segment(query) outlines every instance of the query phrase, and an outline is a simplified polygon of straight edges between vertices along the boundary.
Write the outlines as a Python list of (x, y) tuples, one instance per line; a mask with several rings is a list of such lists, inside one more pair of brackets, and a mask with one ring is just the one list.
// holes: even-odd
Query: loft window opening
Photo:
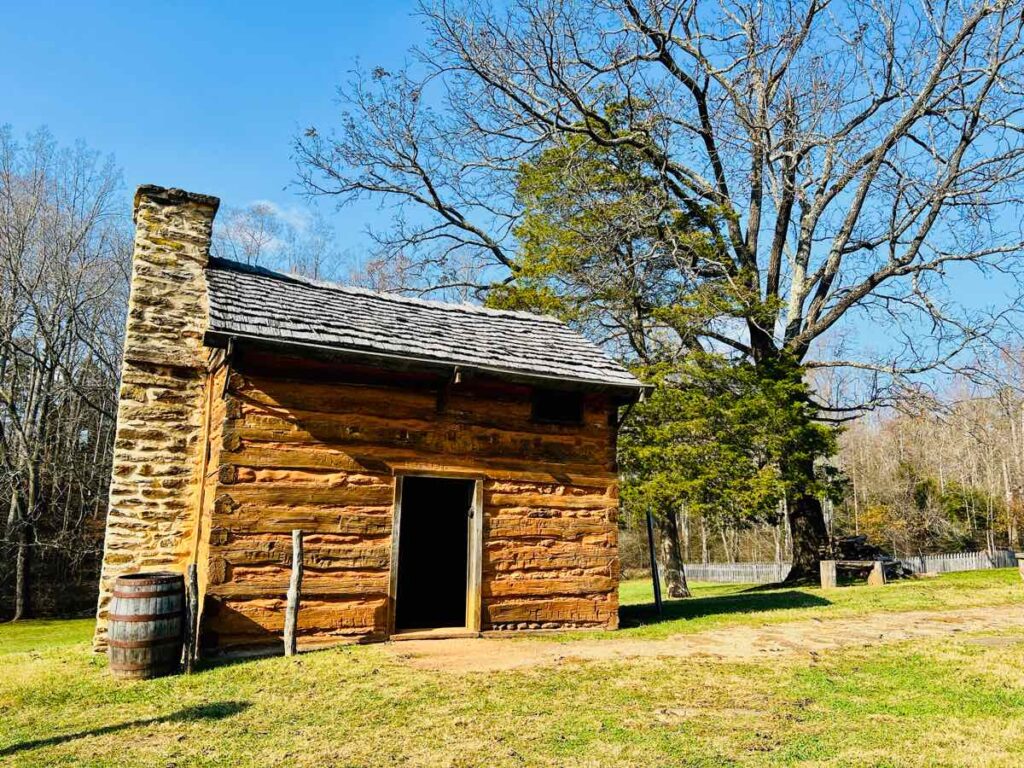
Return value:
[(583, 393), (560, 390), (538, 389), (533, 391), (532, 406), (532, 419), (537, 422), (555, 424), (583, 424)]

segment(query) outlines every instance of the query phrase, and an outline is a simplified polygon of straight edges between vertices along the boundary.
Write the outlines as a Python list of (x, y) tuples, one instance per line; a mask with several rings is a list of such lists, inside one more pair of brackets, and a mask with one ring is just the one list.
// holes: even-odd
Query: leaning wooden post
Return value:
[(648, 538), (651, 570), (655, 603), (657, 612), (660, 616), (663, 610), (659, 570), (655, 548), (654, 526), (652, 513), (648, 509), (646, 518)]
[(185, 611), (183, 657), (183, 664), (186, 674), (192, 674), (198, 655), (198, 571), (196, 563), (190, 563), (187, 568), (185, 583)]
[(284, 632), (285, 656), (295, 655), (297, 648), (296, 634), (297, 630), (299, 605), (300, 604), (303, 566), (303, 554), (302, 531), (296, 528), (292, 533), (292, 568), (287, 598)]

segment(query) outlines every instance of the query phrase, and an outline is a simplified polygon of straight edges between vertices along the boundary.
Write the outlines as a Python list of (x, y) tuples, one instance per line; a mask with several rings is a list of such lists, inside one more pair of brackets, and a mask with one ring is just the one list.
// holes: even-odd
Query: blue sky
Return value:
[[(10, 123), (18, 136), (45, 124), (62, 145), (82, 138), (93, 149), (113, 154), (124, 171), (126, 212), (135, 186), (146, 182), (220, 196), (225, 206), (241, 206), (254, 200), (270, 200), (284, 206), (302, 204), (293, 191), (284, 189), (294, 178), (289, 141), (302, 126), (329, 124), (336, 109), (333, 95), (357, 57), (369, 65), (393, 66), (404, 61), (408, 47), (422, 37), (412, 0), (309, 2), (224, 2), (104, 3), (26, 1), (8, 5), (0, 29), (0, 123)], [(359, 250), (365, 219), (374, 215), (373, 205), (332, 216), (345, 250)]]

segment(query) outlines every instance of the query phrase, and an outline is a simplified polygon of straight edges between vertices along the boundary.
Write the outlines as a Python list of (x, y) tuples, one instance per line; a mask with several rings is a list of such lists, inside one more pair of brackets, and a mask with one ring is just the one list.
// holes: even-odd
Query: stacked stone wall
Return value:
[(216, 198), (150, 186), (139, 187), (135, 200), (136, 232), (109, 505), (97, 614), (96, 646), (103, 646), (111, 585), (117, 575), (145, 570), (180, 570), (193, 550), (202, 454), (205, 449), (202, 438), (208, 351), (201, 344), (207, 316), (205, 273), (213, 220), (218, 204)]

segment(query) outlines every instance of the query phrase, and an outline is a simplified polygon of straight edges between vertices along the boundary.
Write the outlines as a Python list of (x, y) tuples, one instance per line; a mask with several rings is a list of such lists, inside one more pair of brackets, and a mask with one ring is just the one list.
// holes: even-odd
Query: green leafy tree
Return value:
[[(636, 150), (622, 146), (603, 147), (581, 136), (572, 136), (563, 144), (543, 152), (533, 161), (520, 164), (515, 192), (523, 213), (514, 231), (521, 248), (515, 258), (513, 278), (493, 286), (486, 299), (491, 306), (551, 313), (569, 321), (616, 349), (623, 358), (646, 365), (702, 349), (697, 330), (708, 329), (723, 312), (734, 311), (734, 286), (717, 271), (700, 266), (716, 259), (723, 246), (707, 229), (718, 213), (693, 201), (686, 206), (664, 192), (657, 169)], [(619, 110), (611, 107), (606, 118), (614, 123)]]
[(624, 479), (622, 495), (625, 508), (636, 516), (651, 511), (661, 523), (663, 559), (671, 596), (684, 596), (687, 590), (678, 548), (670, 543), (673, 532), (678, 537), (676, 514), (683, 507), (713, 524), (735, 527), (777, 521), (781, 499), (804, 493), (823, 495), (832, 491), (838, 479), (824, 470), (817, 473), (809, 480), (801, 473), (787, 472), (788, 456), (815, 457), (831, 454), (835, 448), (835, 431), (815, 422), (815, 409), (808, 399), (800, 368), (790, 363), (770, 377), (748, 362), (737, 362), (715, 354), (693, 353), (677, 363), (652, 365), (639, 372), (656, 387), (651, 395), (632, 411), (620, 438), (620, 462)]
[[(635, 410), (624, 443), (624, 464), (629, 474), (625, 497), (637, 510), (652, 511), (659, 526), (670, 596), (686, 594), (676, 513), (682, 505), (707, 520), (733, 526), (774, 518), (782, 497), (799, 498), (818, 493), (815, 464), (835, 448), (830, 429), (814, 423), (815, 412), (799, 366), (786, 354), (759, 361), (715, 351), (715, 337), (729, 338), (715, 329), (744, 310), (743, 288), (712, 266), (725, 246), (709, 234), (709, 225), (720, 214), (693, 201), (681, 206), (659, 183), (657, 170), (635, 149), (618, 146), (605, 147), (578, 136), (521, 166), (516, 191), (524, 212), (515, 232), (521, 246), (514, 277), (489, 293), (490, 305), (553, 313), (604, 340), (656, 388), (653, 396)], [(607, 118), (614, 125), (618, 110), (611, 109)]]
[[(702, 350), (692, 329), (716, 314), (715, 297), (725, 295), (713, 276), (701, 282), (689, 266), (711, 256), (720, 245), (707, 235), (701, 221), (715, 214), (695, 204), (684, 210), (663, 191), (657, 172), (635, 149), (619, 146), (601, 146), (579, 135), (521, 165), (515, 191), (524, 212), (514, 232), (522, 247), (515, 259), (515, 277), (494, 287), (487, 297), (490, 306), (544, 312), (559, 316), (616, 350), (621, 358), (638, 366), (642, 376), (664, 384), (677, 369), (673, 359)], [(680, 498), (674, 500), (650, 499), (643, 506), (653, 512), (661, 534), (661, 557), (671, 597), (687, 596), (676, 513)], [(666, 449), (660, 471), (663, 475), (687, 473), (689, 466), (671, 462), (683, 458)], [(644, 459), (645, 471), (653, 470), (653, 456), (661, 450), (660, 433), (644, 435), (652, 452)], [(653, 406), (672, 409), (671, 387), (658, 387)], [(660, 485), (668, 492), (668, 483), (653, 482), (645, 487), (650, 494)], [(607, 119), (616, 122), (619, 109), (608, 109)]]

